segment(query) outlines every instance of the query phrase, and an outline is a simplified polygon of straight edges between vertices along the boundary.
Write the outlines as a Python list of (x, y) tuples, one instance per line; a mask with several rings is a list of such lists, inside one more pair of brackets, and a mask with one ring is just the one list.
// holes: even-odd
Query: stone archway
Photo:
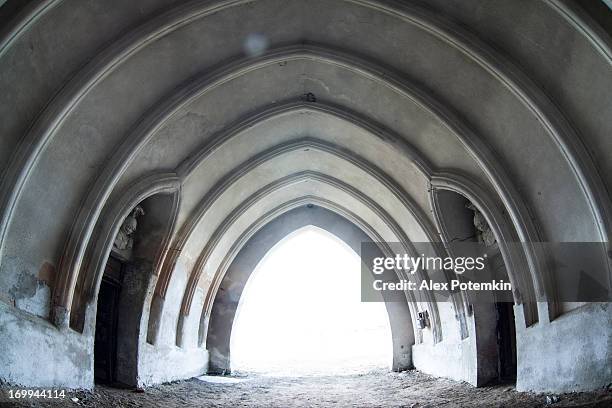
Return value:
[[(470, 336), (472, 340), (468, 343), (471, 350), (467, 353), (473, 360), (468, 375), (472, 383), (479, 386), (498, 381), (510, 382), (516, 380), (517, 357), (516, 352), (516, 329), (523, 321), (515, 321), (514, 308), (515, 304), (507, 299), (492, 299), (484, 302), (468, 298), (469, 319), (467, 319), (466, 335)], [(496, 274), (508, 280), (514, 264), (510, 262), (511, 242), (503, 242), (501, 233), (496, 227), (500, 221), (495, 219), (492, 209), (483, 206), (481, 200), (473, 202), (464, 195), (447, 187), (432, 190), (432, 195), (437, 223), (448, 251), (454, 256), (470, 256), (470, 247), (452, 244), (457, 241), (464, 243), (472, 243), (482, 249), (487, 255), (487, 268), (495, 269)], [(518, 287), (514, 296), (515, 300), (521, 301)], [(522, 310), (519, 305), (516, 310)]]
[[(179, 185), (174, 174), (161, 173), (144, 178), (125, 190), (121, 200), (105, 213), (104, 223), (94, 236), (84, 274), (79, 284), (70, 323), (72, 329), (93, 335), (93, 373), (96, 380), (113, 385), (138, 386), (142, 349), (145, 342), (148, 306), (151, 302), (151, 295), (157, 279), (157, 271), (166, 254), (166, 245), (174, 228), (179, 202)], [(132, 226), (130, 236), (125, 236), (124, 225), (134, 216), (139, 216)], [(103, 335), (99, 337), (99, 331), (104, 331)]]
[[(371, 240), (362, 230), (345, 218), (327, 209), (309, 204), (289, 211), (270, 222), (256, 233), (244, 246), (235, 258), (228, 269), (215, 296), (209, 321), (205, 325), (205, 333), (201, 333), (201, 337), (210, 353), (209, 373), (228, 373), (230, 369), (230, 344), (231, 332), (239, 301), (248, 279), (259, 262), (272, 247), (289, 234), (303, 227), (311, 225), (322, 229), (336, 236), (359, 254), (362, 242)], [(400, 295), (393, 299), (385, 299), (389, 320), (391, 325), (393, 348), (393, 370), (401, 371), (412, 367), (412, 356), (411, 348), (415, 340), (413, 325), (411, 320), (409, 306), (405, 296)]]

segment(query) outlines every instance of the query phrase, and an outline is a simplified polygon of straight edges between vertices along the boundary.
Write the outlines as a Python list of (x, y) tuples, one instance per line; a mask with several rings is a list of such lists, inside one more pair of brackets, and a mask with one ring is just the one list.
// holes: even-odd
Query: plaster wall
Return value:
[[(70, 294), (72, 270), (62, 264), (73, 240), (86, 247), (92, 244), (86, 228), (99, 226), (105, 213), (134, 181), (154, 171), (176, 172), (182, 187), (177, 232), (187, 225), (214, 187), (238, 171), (239, 181), (216, 199), (188, 239), (181, 251), (164, 297), (154, 296), (154, 280), (141, 287), (145, 308), (126, 320), (124, 330), (139, 337), (122, 356), (139, 355), (137, 384), (151, 384), (202, 373), (207, 369), (208, 353), (198, 345), (202, 309), (215, 272), (249, 224), (277, 204), (309, 194), (346, 207), (367, 221), (382, 238), (395, 242), (400, 234), (419, 241), (441, 234), (432, 226), (429, 237), (393, 193), (364, 171), (376, 167), (353, 165), (364, 157), (396, 182), (430, 225), (435, 219), (428, 193), (434, 175), (452, 170), (494, 194), (492, 201), (508, 217), (507, 228), (523, 241), (609, 241), (612, 175), (610, 107), (612, 103), (610, 34), (575, 1), (433, 1), (307, 0), (205, 1), (143, 0), (137, 1), (49, 0), (50, 7), (29, 22), (14, 21), (0, 35), (0, 257), (0, 379), (25, 385), (91, 387), (95, 302), (88, 307), (84, 333), (80, 334), (63, 326), (62, 316), (51, 316), (56, 307), (65, 312), (71, 306), (54, 298), (65, 280)], [(517, 312), (518, 389), (541, 391), (567, 391), (596, 388), (610, 383), (610, 304), (555, 304), (551, 286), (549, 304), (539, 304), (539, 322), (528, 327)], [(412, 355), (414, 366), (426, 372), (480, 385), (490, 374), (490, 314), (478, 312), (460, 328), (451, 303), (439, 303), (440, 331), (438, 340), (430, 329), (415, 333)], [(273, 192), (239, 216), (214, 247), (187, 314), (179, 311), (195, 265), (215, 230), (244, 199), (275, 180), (306, 169), (337, 178), (358, 189), (348, 192), (309, 182), (283, 192)], [(306, 136), (336, 145), (350, 159), (346, 162), (311, 149), (279, 156), (265, 165), (239, 173), (266, 150)], [(260, 120), (263, 111), (300, 100), (306, 106), (337, 107), (344, 118), (304, 108), (270, 120)], [(217, 136), (243, 120), (252, 120), (239, 133), (198, 162), (193, 158)], [(262, 55), (248, 54), (244, 41), (256, 32), (268, 42)], [(538, 284), (546, 277), (542, 263), (535, 262), (520, 276)], [(126, 364), (127, 377), (134, 379), (134, 365)], [(610, 265), (609, 254), (602, 250), (602, 259)], [(356, 198), (360, 193), (370, 200), (365, 204)]]
[(27, 314), (0, 301), (0, 378), (4, 381), (12, 384), (33, 387), (51, 387), (90, 388), (93, 384), (93, 340), (70, 330), (60, 330), (47, 321)]
[(526, 328), (517, 326), (517, 355), (518, 359), (517, 376), (517, 389), (523, 391), (548, 392), (567, 392), (601, 388), (610, 385), (612, 378), (612, 303), (590, 303), (565, 314), (551, 322), (540, 323)]

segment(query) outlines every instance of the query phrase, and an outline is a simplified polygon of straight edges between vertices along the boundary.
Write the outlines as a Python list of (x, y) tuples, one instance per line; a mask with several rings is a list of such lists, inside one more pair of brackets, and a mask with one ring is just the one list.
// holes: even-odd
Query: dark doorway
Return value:
[(99, 290), (96, 323), (94, 350), (94, 375), (96, 383), (111, 384), (115, 382), (116, 378), (117, 344), (117, 334), (119, 303), (119, 299), (123, 278), (123, 265), (121, 261), (111, 256), (108, 260)]
[(498, 358), (498, 376), (500, 382), (515, 382), (517, 373), (516, 342), (515, 324), (514, 317), (513, 303), (507, 302), (496, 302), (497, 330)]

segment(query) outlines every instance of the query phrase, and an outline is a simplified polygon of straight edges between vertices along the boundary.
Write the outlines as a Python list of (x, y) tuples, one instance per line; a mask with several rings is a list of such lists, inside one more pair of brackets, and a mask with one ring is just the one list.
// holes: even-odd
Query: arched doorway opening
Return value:
[(338, 374), (364, 372), (374, 369), (390, 369), (392, 362), (392, 337), (385, 305), (381, 302), (360, 302), (360, 258), (348, 245), (325, 230), (312, 226), (306, 226), (290, 234), (274, 246), (259, 263), (247, 282), (239, 303), (230, 343), (232, 372), (246, 371), (278, 375)]
[[(451, 190), (439, 188), (432, 191), (436, 218), (448, 251), (453, 256), (473, 256), (477, 253), (487, 256), (486, 269), (488, 274), (510, 281), (509, 272), (502, 253), (502, 246), (506, 244), (501, 241), (499, 233), (490, 224), (490, 214), (485, 214), (479, 206), (461, 194)], [(494, 295), (489, 299), (475, 301), (469, 298), (471, 314), (469, 333), (474, 337), (472, 341), (476, 363), (474, 383), (479, 386), (493, 382), (516, 383), (517, 362), (516, 339), (516, 326), (513, 302), (506, 298), (501, 299)]]
[[(125, 386), (132, 387), (138, 386), (138, 377), (140, 356), (146, 340), (146, 322), (145, 305), (150, 303), (153, 288), (156, 281), (156, 272), (164, 256), (164, 249), (174, 225), (178, 203), (178, 195), (175, 189), (151, 195), (134, 206), (133, 202), (128, 208), (109, 210), (115, 216), (109, 218), (106, 226), (114, 234), (100, 234), (107, 238), (99, 241), (90, 263), (92, 270), (92, 276), (97, 276), (99, 288), (97, 295), (94, 341), (94, 382), (121, 387)], [(103, 271), (95, 272), (98, 268), (104, 267)]]
[[(213, 374), (226, 374), (230, 372), (230, 341), (233, 324), (240, 299), (249, 278), (259, 263), (276, 244), (291, 233), (307, 226), (314, 226), (324, 230), (341, 240), (356, 253), (360, 252), (362, 242), (367, 242), (372, 240), (356, 223), (333, 211), (317, 205), (309, 204), (292, 209), (275, 218), (263, 227), (245, 243), (225, 272), (217, 291), (212, 295), (214, 300), (212, 304), (210, 315), (203, 318), (201, 325), (200, 338), (210, 355), (208, 371)], [(414, 328), (411, 309), (404, 293), (397, 291), (390, 295), (385, 295), (384, 303), (392, 335), (392, 370), (397, 371), (405, 370), (413, 367), (412, 358), (412, 346), (415, 342)]]

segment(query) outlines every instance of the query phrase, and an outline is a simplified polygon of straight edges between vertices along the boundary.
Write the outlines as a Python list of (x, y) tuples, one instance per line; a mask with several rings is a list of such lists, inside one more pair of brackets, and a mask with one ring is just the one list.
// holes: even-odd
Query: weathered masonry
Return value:
[(479, 386), (497, 378), (515, 377), (517, 389), (553, 392), (596, 389), (612, 382), (612, 304), (563, 298), (554, 270), (561, 268), (538, 243), (600, 243), (589, 259), (598, 265), (600, 288), (610, 294), (612, 254), (609, 244), (612, 227), (612, 13), (604, 1), (540, 0), (214, 0), (202, 1), (156, 0), (0, 0), (0, 380), (27, 386), (91, 388), (96, 380), (143, 386), (229, 369), (229, 338), (237, 303), (249, 275), (268, 250), (286, 235), (309, 224), (324, 228), (358, 251), (361, 242), (429, 243), (429, 255), (446, 256), (451, 242), (468, 237), (488, 245), (490, 267), (497, 268), (513, 287), (514, 303), (479, 304), (459, 291), (443, 302), (432, 296), (416, 300), (408, 290), (386, 304), (393, 334), (393, 370), (412, 368)]

